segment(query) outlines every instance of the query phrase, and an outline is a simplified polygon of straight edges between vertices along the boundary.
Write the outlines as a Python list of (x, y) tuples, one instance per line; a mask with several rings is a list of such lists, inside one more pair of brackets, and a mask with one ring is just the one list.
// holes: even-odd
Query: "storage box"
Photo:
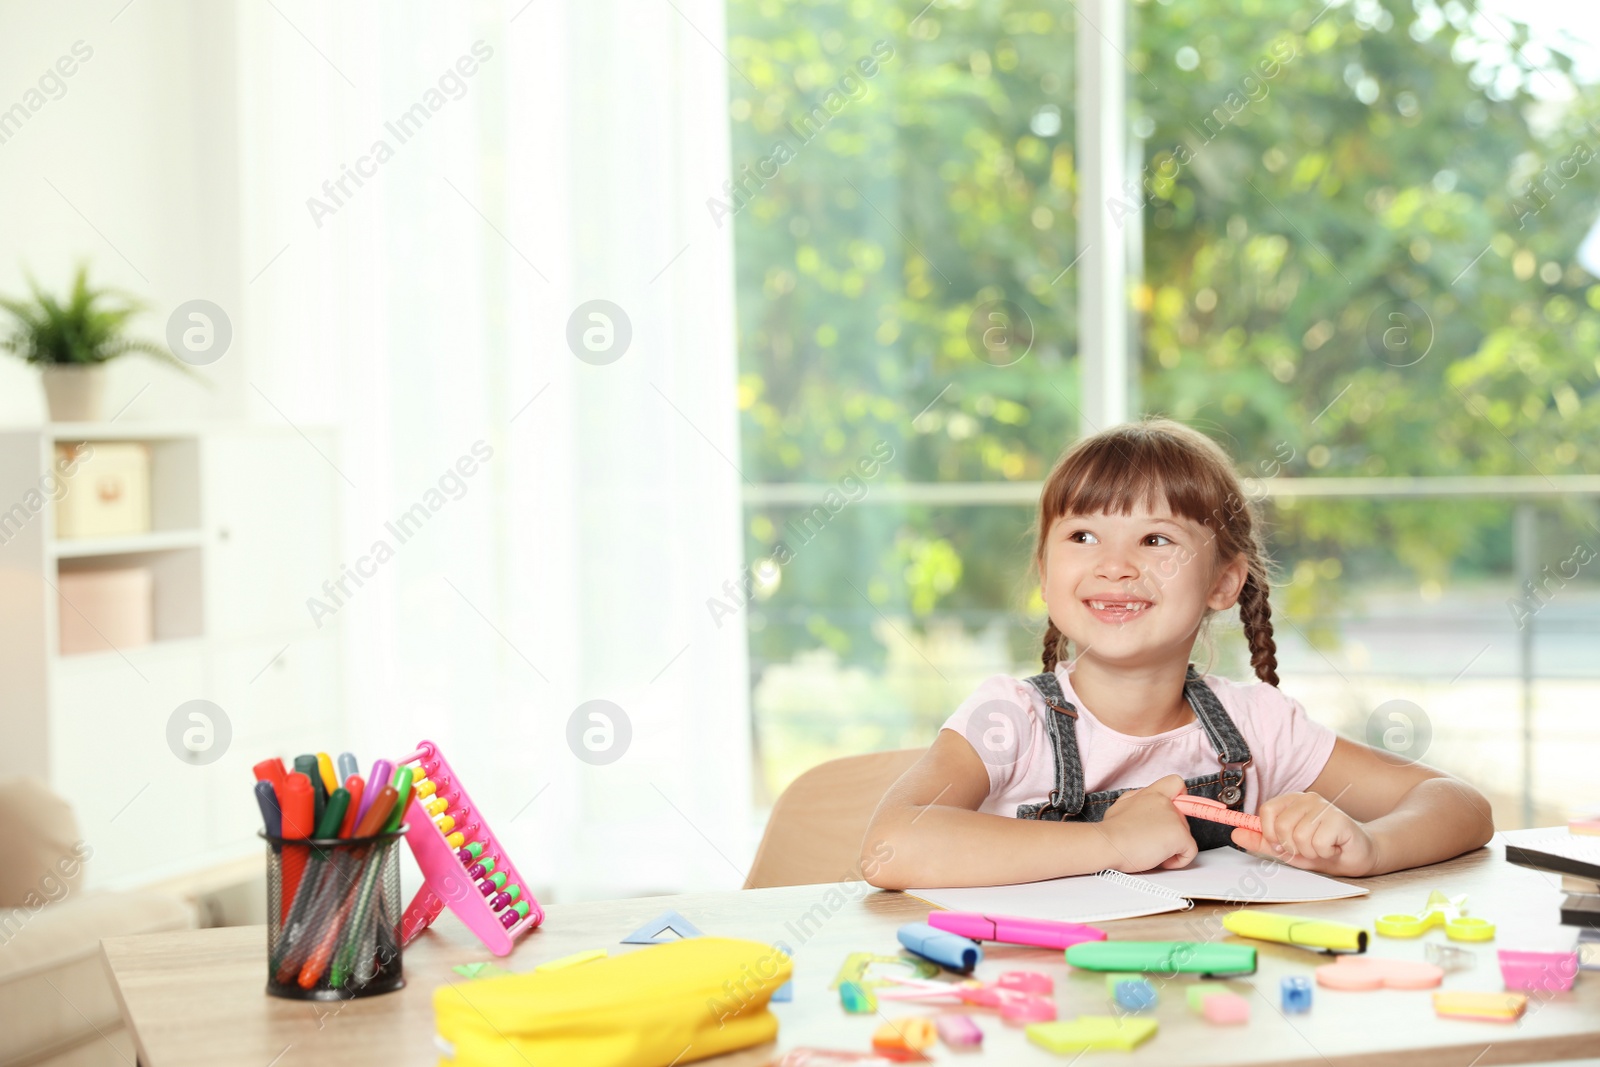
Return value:
[(121, 650), (150, 643), (154, 635), (153, 573), (147, 566), (62, 570), (58, 576), (60, 648), (61, 655)]
[(112, 537), (148, 533), (151, 527), (150, 488), (150, 453), (146, 444), (125, 442), (57, 443), (58, 471), (70, 465), (71, 473), (65, 476), (66, 492), (56, 503), (56, 537), (63, 539)]

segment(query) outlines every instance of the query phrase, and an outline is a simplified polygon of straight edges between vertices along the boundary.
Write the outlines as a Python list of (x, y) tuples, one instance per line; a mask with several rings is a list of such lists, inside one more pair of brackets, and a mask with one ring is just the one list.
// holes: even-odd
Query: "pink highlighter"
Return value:
[(1093, 926), (1029, 918), (998, 916), (970, 912), (934, 911), (928, 917), (928, 924), (938, 929), (980, 941), (991, 941), (1058, 949), (1063, 949), (1082, 942), (1106, 940), (1106, 932)]

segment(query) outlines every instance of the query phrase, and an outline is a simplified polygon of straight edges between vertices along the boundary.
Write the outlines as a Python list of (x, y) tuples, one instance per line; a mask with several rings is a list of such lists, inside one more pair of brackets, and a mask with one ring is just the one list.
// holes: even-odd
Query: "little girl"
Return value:
[[(928, 752), (891, 787), (872, 818), (862, 849), (876, 887), (897, 888), (1017, 883), (1116, 868), (1128, 872), (1188, 865), (1200, 850), (1231, 844), (1231, 827), (1184, 816), (1171, 801), (1179, 793), (1208, 797), (1263, 819), (1264, 853), (1294, 866), (1340, 876), (1370, 875), (1444, 860), (1487, 843), (1494, 830), (1489, 804), (1475, 788), (1436, 770), (1337, 736), (1278, 689), (1265, 553), (1258, 528), (1226, 453), (1208, 437), (1168, 419), (1150, 418), (1087, 437), (1063, 454), (1043, 488), (1034, 558), (1050, 620), (1044, 637), (1043, 672), (1023, 681), (1002, 674), (985, 680), (945, 723)], [(1209, 617), (1238, 604), (1258, 684), (1198, 674), (1189, 656)]]

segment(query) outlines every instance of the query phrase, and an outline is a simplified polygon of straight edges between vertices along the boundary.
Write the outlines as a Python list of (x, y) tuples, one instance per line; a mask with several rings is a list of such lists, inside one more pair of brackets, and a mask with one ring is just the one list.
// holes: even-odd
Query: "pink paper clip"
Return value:
[(938, 980), (891, 977), (885, 979), (886, 984), (873, 991), (879, 1001), (914, 1001), (945, 1000), (959, 1002), (965, 1000), (965, 991), (981, 988), (983, 984), (972, 980), (956, 983)]
[(772, 1067), (823, 1067), (827, 1065), (850, 1064), (860, 1067), (894, 1067), (903, 1060), (891, 1059), (875, 1053), (864, 1053), (855, 1051), (808, 1048), (803, 1047), (791, 1050), (775, 1063)]
[(1498, 958), (1504, 984), (1507, 990), (1541, 991), (1562, 991), (1571, 989), (1578, 969), (1578, 953), (1572, 952), (1498, 950)]

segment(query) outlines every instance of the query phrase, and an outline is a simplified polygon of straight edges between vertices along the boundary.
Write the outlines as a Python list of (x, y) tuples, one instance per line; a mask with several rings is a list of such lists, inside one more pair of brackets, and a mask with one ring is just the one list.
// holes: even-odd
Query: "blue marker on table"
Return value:
[(901, 944), (910, 951), (954, 971), (963, 973), (970, 972), (983, 958), (982, 950), (977, 943), (967, 938), (938, 929), (926, 923), (907, 923), (898, 928), (897, 936)]

